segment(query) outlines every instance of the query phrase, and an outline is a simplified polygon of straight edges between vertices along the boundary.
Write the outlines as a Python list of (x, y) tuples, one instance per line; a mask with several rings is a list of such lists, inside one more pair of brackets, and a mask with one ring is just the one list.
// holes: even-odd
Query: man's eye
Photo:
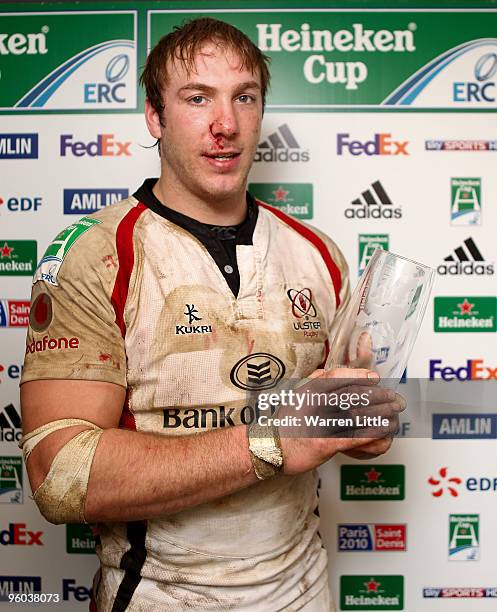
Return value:
[(243, 103), (248, 103), (253, 102), (255, 98), (252, 96), (247, 94), (243, 94), (238, 97), (238, 100)]
[(202, 103), (205, 99), (204, 96), (198, 95), (191, 97), (190, 100), (190, 101), (197, 105)]

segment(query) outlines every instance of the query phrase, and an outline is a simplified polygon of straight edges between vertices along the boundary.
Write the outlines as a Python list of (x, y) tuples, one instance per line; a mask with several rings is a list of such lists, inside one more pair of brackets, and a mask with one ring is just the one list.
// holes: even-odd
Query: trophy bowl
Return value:
[(325, 365), (325, 369), (340, 367), (367, 368), (377, 372), (386, 386), (396, 387), (404, 372), (425, 312), (436, 272), (431, 268), (382, 249), (376, 249), (363, 273), (339, 322), (335, 336), (331, 341), (330, 353)]

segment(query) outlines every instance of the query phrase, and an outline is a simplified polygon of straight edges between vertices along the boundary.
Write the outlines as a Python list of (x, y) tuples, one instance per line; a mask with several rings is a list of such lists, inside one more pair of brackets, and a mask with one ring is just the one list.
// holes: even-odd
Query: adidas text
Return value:
[(370, 208), (364, 206), (359, 208), (347, 208), (344, 213), (346, 218), (351, 219), (355, 218), (360, 219), (391, 219), (393, 218), (398, 219), (402, 217), (402, 210), (399, 208), (374, 207)]
[(263, 151), (259, 150), (255, 153), (254, 162), (307, 162), (310, 158), (309, 151), (303, 151), (283, 149), (269, 149)]
[(460, 263), (440, 264), (437, 268), (438, 274), (443, 275), (494, 275), (494, 264), (468, 262)]

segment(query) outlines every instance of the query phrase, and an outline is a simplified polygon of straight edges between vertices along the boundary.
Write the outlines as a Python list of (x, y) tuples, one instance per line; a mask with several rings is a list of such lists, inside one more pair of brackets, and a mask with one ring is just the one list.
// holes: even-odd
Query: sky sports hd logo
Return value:
[(478, 598), (497, 598), (497, 587), (427, 587), (423, 589), (423, 598), (467, 598), (471, 599)]
[(407, 524), (337, 524), (337, 539), (339, 552), (402, 552), (407, 550), (406, 543), (406, 536)]
[(437, 267), (438, 274), (445, 276), (456, 276), (460, 275), (469, 276), (487, 276), (494, 275), (494, 263), (486, 261), (481, 251), (472, 237), (468, 237), (462, 244), (454, 249), (454, 253), (444, 257), (444, 262)]
[(455, 297), (457, 296), (445, 297), (438, 296), (434, 298), (434, 332), (454, 332), (458, 333), (465, 332), (493, 332), (497, 331), (497, 297), (491, 296), (473, 296)]
[(249, 192), (256, 198), (266, 203), (279, 209), (285, 213), (299, 219), (313, 219), (313, 183), (250, 183), (248, 187)]
[(480, 413), (480, 414), (470, 413), (453, 413), (436, 413), (432, 415), (432, 439), (497, 439), (497, 414)]
[(24, 502), (23, 493), (23, 466), (22, 457), (18, 456), (0, 456), (0, 504), (16, 504)]
[(480, 140), (459, 139), (455, 140), (425, 140), (425, 149), (428, 151), (474, 152), (497, 151), (497, 140)]
[(302, 148), (290, 127), (286, 123), (281, 125), (264, 140), (259, 144), (254, 158), (254, 162), (281, 162), (283, 163), (308, 162), (310, 158), (309, 151)]
[(458, 380), (459, 381), (484, 380), (497, 380), (497, 367), (488, 365), (483, 359), (470, 359), (466, 360), (465, 364), (458, 367), (446, 366), (441, 359), (430, 359), (429, 364), (429, 379), (432, 380), (440, 379), (446, 381)]
[(3, 86), (0, 92), (0, 110), (42, 111), (47, 110), (96, 110), (135, 109), (137, 104), (136, 47), (136, 11), (114, 11), (107, 13), (99, 11), (55, 11), (47, 13), (9, 13), (2, 15), (0, 39), (0, 55), (2, 59), (2, 78)]
[(34, 133), (0, 133), (0, 159), (38, 159), (38, 134)]
[(363, 155), (370, 156), (405, 156), (409, 155), (408, 147), (409, 141), (392, 138), (392, 134), (388, 133), (375, 133), (371, 140), (364, 141), (351, 139), (350, 133), (337, 133), (337, 155), (341, 156), (347, 153), (353, 156), (359, 156)]
[(76, 214), (80, 215), (93, 213), (128, 197), (129, 193), (128, 188), (87, 189), (63, 189), (63, 196), (64, 214)]
[(457, 226), (470, 226), (481, 225), (481, 178), (451, 178), (451, 224)]
[(404, 610), (404, 577), (400, 575), (388, 575), (366, 574), (364, 575), (342, 575), (340, 578), (340, 610)]
[(346, 501), (397, 501), (405, 499), (405, 465), (399, 465), (380, 464), (376, 465), (351, 465), (345, 464), (341, 466), (341, 500)]

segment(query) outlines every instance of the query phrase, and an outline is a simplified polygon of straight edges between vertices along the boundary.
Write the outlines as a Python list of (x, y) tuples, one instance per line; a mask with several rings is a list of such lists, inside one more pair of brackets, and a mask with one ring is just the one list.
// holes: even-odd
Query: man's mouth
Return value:
[(233, 159), (241, 154), (238, 152), (224, 152), (222, 153), (208, 153), (204, 154), (206, 157), (220, 161), (225, 161)]

